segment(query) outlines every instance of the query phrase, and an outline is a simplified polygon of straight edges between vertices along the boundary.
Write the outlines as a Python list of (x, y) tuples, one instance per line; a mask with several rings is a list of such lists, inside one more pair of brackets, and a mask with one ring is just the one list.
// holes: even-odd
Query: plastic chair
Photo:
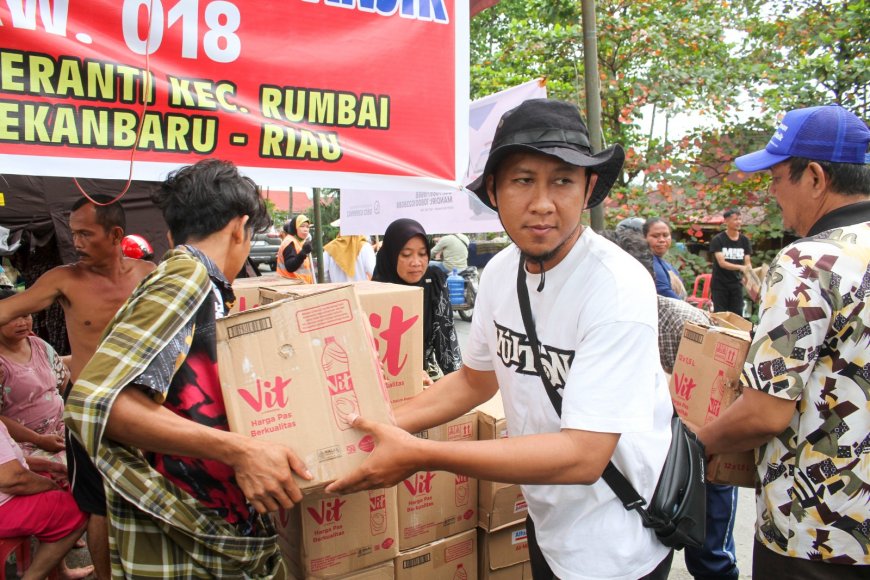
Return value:
[(708, 273), (696, 276), (692, 292), (692, 294), (686, 298), (687, 302), (703, 310), (712, 310), (712, 300), (710, 295), (712, 274)]
[(10, 538), (0, 538), (0, 561), (2, 561), (2, 567), (0, 567), (0, 580), (6, 580), (6, 561), (13, 552), (16, 557), (16, 565), (18, 576), (22, 576), (31, 563), (31, 545), (29, 537), (14, 537)]
[[(30, 566), (32, 557), (31, 550), (31, 537), (13, 537), (11, 538), (0, 538), (0, 580), (6, 580), (6, 569), (7, 560), (13, 552), (16, 558), (16, 566), (17, 576), (21, 577)], [(61, 566), (59, 565), (49, 573), (48, 580), (58, 580), (60, 577), (60, 572)]]

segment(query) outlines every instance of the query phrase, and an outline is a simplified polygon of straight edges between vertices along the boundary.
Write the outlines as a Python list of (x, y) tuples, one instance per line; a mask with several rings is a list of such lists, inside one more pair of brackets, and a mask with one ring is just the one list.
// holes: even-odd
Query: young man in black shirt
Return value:
[(752, 252), (751, 244), (748, 238), (739, 231), (742, 224), (740, 212), (734, 209), (725, 210), (723, 215), (725, 222), (726, 230), (714, 236), (710, 243), (710, 252), (714, 257), (713, 262), (711, 286), (712, 296), (715, 312), (729, 311), (742, 316), (743, 312), (743, 292), (742, 277), (751, 267), (750, 256)]

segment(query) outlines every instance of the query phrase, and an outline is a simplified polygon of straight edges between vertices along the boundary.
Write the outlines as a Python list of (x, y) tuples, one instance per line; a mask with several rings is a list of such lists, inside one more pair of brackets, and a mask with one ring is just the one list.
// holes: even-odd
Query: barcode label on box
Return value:
[(229, 339), (233, 339), (242, 336), (271, 329), (272, 325), (271, 318), (269, 317), (256, 319), (230, 326), (227, 329), (227, 334)]
[(704, 337), (703, 333), (696, 332), (690, 329), (685, 329), (684, 333), (683, 338), (701, 345)]
[(420, 556), (407, 560), (403, 561), (402, 565), (403, 569), (407, 569), (421, 565), (427, 563), (431, 560), (431, 553), (427, 553)]

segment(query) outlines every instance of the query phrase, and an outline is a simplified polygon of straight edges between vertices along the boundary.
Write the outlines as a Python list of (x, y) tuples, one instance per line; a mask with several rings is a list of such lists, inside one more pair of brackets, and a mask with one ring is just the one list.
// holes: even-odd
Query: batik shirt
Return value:
[(770, 395), (795, 401), (795, 412), (787, 429), (756, 450), (758, 539), (770, 549), (785, 556), (844, 564), (870, 565), (870, 381), (870, 310), (866, 301), (870, 288), (870, 202), (851, 205), (824, 216), (805, 238), (787, 247), (778, 255), (764, 283), (760, 321), (743, 371), (747, 385)]

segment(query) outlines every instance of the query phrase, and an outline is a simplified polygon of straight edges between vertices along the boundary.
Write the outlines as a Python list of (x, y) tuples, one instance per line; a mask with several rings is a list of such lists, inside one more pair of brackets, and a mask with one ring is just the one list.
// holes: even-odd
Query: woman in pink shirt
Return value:
[[(68, 373), (59, 356), (50, 345), (32, 334), (32, 318), (28, 315), (19, 317), (0, 327), (0, 419), (5, 425), (13, 439), (21, 446), (25, 456), (39, 455), (61, 463), (65, 460), (63, 453), (64, 445), (63, 403), (59, 390), (68, 379)], [(3, 289), (0, 293), (0, 300), (14, 295), (14, 291)]]

